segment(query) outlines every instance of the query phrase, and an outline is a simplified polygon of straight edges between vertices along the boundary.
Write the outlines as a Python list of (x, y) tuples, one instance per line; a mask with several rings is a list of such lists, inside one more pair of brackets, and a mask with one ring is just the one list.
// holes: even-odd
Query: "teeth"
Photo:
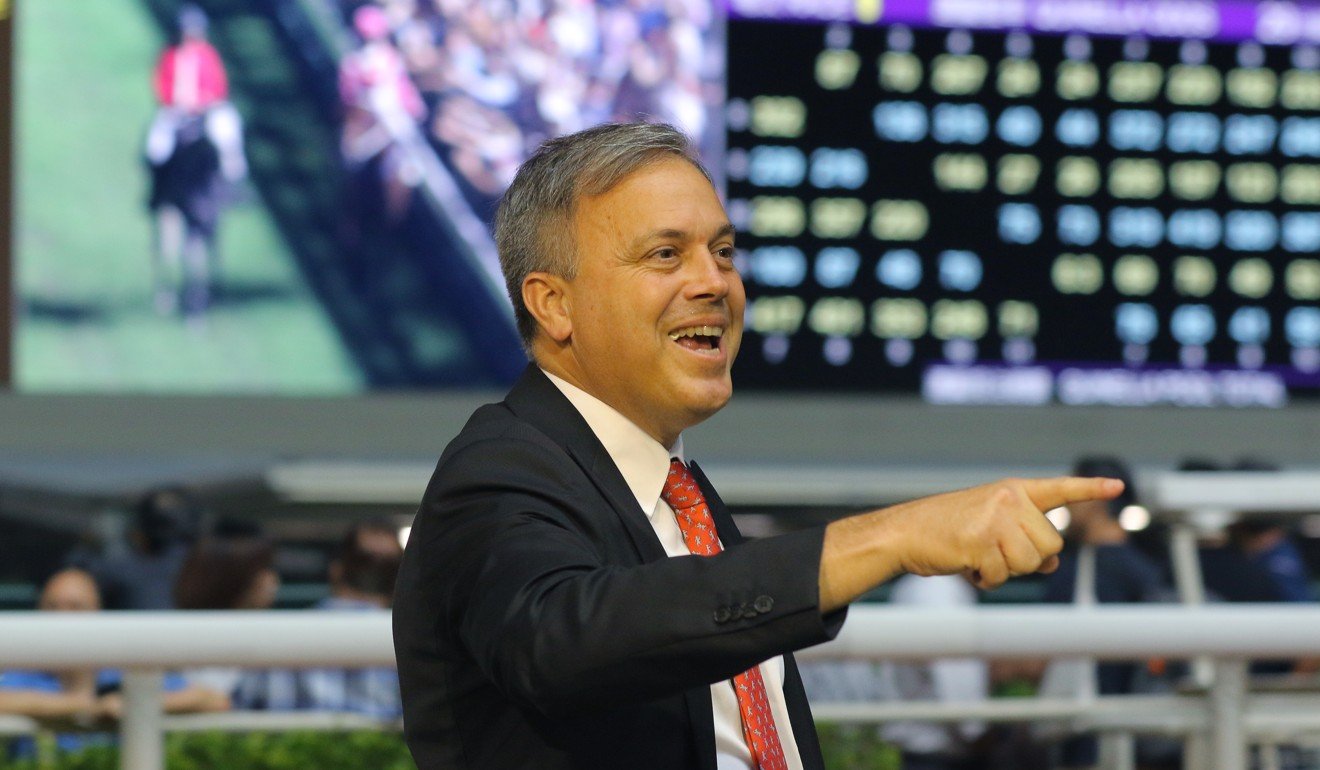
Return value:
[(702, 336), (721, 337), (724, 331), (724, 327), (714, 326), (695, 326), (678, 330), (671, 332), (669, 336), (675, 341), (683, 337)]

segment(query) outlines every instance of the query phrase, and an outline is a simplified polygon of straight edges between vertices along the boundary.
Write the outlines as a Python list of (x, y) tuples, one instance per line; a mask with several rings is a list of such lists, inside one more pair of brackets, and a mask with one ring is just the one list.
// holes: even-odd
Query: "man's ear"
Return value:
[(560, 276), (545, 272), (532, 272), (522, 282), (522, 295), (525, 306), (547, 336), (555, 342), (561, 344), (568, 340), (572, 331), (571, 308), (567, 292), (567, 282)]

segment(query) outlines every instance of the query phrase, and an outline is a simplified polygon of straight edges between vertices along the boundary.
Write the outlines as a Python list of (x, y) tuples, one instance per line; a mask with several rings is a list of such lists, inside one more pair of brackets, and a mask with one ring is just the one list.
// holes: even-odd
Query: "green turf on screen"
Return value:
[(150, 264), (151, 230), (145, 208), (146, 174), (140, 157), (143, 137), (154, 108), (149, 78), (163, 38), (137, 0), (38, 0), (22, 3), (16, 15), (16, 274), (15, 385), (22, 392), (145, 392), (334, 394), (360, 391), (363, 381), (322, 308), (317, 304), (258, 197), (230, 209), (221, 217), (220, 232), (224, 279), (232, 298), (210, 309), (204, 325), (190, 327), (175, 317), (162, 317), (153, 309)]

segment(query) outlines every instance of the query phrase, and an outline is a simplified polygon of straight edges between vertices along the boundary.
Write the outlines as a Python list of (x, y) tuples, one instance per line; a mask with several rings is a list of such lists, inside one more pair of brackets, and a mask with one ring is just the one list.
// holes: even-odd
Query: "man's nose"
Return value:
[(688, 262), (687, 270), (689, 275), (688, 290), (689, 296), (695, 299), (721, 299), (729, 293), (731, 281), (735, 274), (734, 269), (710, 251), (703, 251)]

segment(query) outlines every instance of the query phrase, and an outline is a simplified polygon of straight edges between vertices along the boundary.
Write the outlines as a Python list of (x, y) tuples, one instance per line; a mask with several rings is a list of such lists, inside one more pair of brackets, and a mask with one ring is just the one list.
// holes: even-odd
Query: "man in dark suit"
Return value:
[(734, 230), (685, 137), (665, 125), (605, 125), (546, 143), (520, 170), (497, 215), (496, 238), (518, 325), (533, 362), (502, 403), (481, 407), (443, 454), (418, 512), (397, 584), (394, 629), (409, 746), (421, 770), (448, 768), (820, 768), (822, 763), (808, 707), (790, 652), (834, 637), (851, 600), (900, 572), (967, 575), (984, 588), (1055, 564), (1062, 541), (1041, 512), (1075, 499), (1113, 496), (1122, 485), (1098, 479), (1009, 480), (842, 519), (825, 527), (744, 543), (701, 470), (686, 461), (681, 432), (718, 411), (731, 396), (730, 368), (739, 346), (745, 297), (733, 260)]

